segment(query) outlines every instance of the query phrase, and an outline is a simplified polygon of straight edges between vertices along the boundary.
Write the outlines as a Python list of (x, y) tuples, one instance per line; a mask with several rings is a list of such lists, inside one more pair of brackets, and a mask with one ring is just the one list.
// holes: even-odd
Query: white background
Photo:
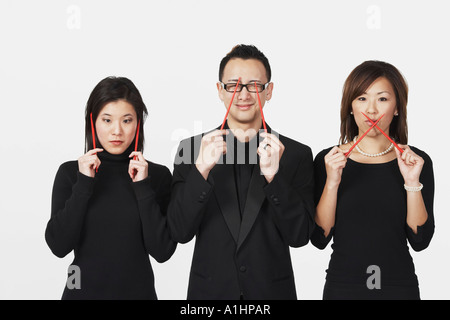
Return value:
[[(374, 59), (390, 62), (404, 74), (410, 86), (408, 110), (409, 144), (426, 151), (433, 160), (436, 184), (435, 203), (436, 232), (429, 248), (422, 252), (412, 252), (423, 299), (449, 299), (450, 241), (446, 234), (450, 221), (447, 204), (449, 192), (448, 151), (446, 126), (450, 115), (448, 97), (450, 65), (449, 31), (450, 27), (448, 0), (408, 1), (404, 0), (240, 1), (233, 0), (211, 1), (76, 1), (56, 0), (40, 1), (0, 0), (0, 100), (2, 121), (0, 127), (1, 148), (0, 167), (0, 299), (60, 299), (73, 253), (62, 259), (53, 256), (44, 239), (44, 231), (50, 215), (51, 190), (55, 174), (61, 163), (78, 158), (84, 151), (84, 109), (90, 92), (101, 79), (111, 75), (128, 77), (137, 85), (149, 110), (149, 117), (145, 124), (146, 140), (144, 156), (148, 159), (166, 165), (172, 172), (174, 153), (180, 139), (220, 126), (226, 110), (219, 100), (215, 87), (220, 59), (237, 43), (254, 44), (266, 54), (273, 68), (274, 96), (264, 109), (266, 121), (278, 132), (309, 145), (315, 154), (338, 142), (340, 101), (343, 83), (352, 69), (365, 60)], [(321, 299), (325, 274), (331, 252), (330, 245), (322, 252), (310, 245), (291, 250), (299, 299)], [(152, 260), (155, 272), (157, 293), (160, 299), (185, 299), (194, 240), (179, 247), (171, 259), (162, 265)], [(373, 205), (379, 202), (374, 192)]]

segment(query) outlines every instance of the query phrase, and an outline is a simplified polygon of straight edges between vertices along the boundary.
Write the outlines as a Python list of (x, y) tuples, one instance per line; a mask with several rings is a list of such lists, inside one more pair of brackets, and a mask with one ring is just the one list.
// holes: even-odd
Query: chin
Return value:
[(119, 155), (125, 152), (127, 148), (119, 147), (121, 148), (113, 148), (109, 147), (104, 149), (110, 154), (115, 155)]

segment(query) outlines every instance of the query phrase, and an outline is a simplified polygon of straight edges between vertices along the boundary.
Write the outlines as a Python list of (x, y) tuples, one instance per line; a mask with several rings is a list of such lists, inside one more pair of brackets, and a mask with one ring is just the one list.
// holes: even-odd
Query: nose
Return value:
[(377, 102), (376, 104), (376, 99), (370, 99), (367, 105), (366, 112), (373, 115), (378, 113)]
[(122, 128), (121, 123), (120, 121), (116, 121), (113, 123), (112, 130), (112, 134), (116, 136), (120, 136), (121, 135), (123, 131)]
[(249, 99), (250, 96), (251, 98), (251, 95), (247, 88), (248, 87), (244, 87), (239, 93), (238, 98), (240, 100), (245, 100)]

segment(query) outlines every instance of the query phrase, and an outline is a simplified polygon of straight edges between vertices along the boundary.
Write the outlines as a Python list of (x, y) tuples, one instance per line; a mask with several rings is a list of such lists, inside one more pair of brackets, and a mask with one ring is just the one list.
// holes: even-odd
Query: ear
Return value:
[(272, 98), (272, 94), (274, 85), (272, 82), (270, 82), (267, 87), (266, 90), (267, 90), (266, 95), (266, 101), (270, 100)]
[(223, 92), (224, 90), (220, 82), (217, 82), (216, 85), (218, 91), (218, 95), (221, 101), (224, 101)]

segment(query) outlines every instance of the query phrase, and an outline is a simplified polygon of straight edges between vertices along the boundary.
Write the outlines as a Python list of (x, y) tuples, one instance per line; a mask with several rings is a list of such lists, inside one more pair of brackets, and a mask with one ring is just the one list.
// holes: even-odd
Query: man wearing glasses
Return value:
[(268, 59), (255, 46), (237, 45), (222, 59), (219, 70), (218, 94), (228, 112), (227, 120), (221, 128), (181, 141), (174, 164), (172, 196), (168, 211), (168, 219), (173, 238), (180, 243), (187, 243), (196, 235), (187, 299), (233, 300), (242, 299), (256, 300), (261, 299), (297, 299), (289, 247), (299, 247), (307, 244), (314, 225), (313, 178), (313, 162), (311, 148), (275, 132), (263, 122), (262, 106), (272, 97), (273, 85), (270, 81), (271, 71)]

